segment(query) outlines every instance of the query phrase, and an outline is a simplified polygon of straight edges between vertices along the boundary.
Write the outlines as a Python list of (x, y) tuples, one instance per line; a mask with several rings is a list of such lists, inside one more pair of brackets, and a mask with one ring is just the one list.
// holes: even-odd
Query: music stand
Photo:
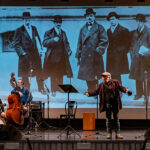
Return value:
[[(62, 133), (63, 131), (67, 131), (66, 135), (67, 133), (67, 137), (68, 139), (68, 135), (71, 135), (73, 133), (77, 134), (80, 138), (81, 137), (79, 133), (74, 129), (71, 127), (70, 122), (70, 112), (69, 108), (70, 110), (69, 106), (70, 98), (69, 100), (70, 96), (70, 93), (78, 93), (78, 91), (70, 84), (67, 84), (63, 85), (59, 85), (59, 87), (65, 92), (63, 93), (68, 93), (68, 112), (67, 116), (68, 122), (66, 127), (62, 130), (58, 137), (62, 137), (60, 136), (64, 133)], [(70, 132), (72, 129), (72, 133), (70, 134), (69, 134), (69, 130)]]

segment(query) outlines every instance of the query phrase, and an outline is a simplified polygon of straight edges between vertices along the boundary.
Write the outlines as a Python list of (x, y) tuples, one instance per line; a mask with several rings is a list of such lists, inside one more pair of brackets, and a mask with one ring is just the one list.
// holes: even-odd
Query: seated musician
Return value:
[(16, 93), (20, 95), (22, 104), (23, 104), (23, 113), (25, 114), (28, 110), (27, 104), (32, 101), (33, 98), (32, 95), (29, 90), (25, 87), (22, 79), (18, 79), (17, 83), (17, 87), (16, 87), (11, 91), (11, 95), (12, 94)]
[(0, 117), (5, 118), (4, 106), (0, 98)]

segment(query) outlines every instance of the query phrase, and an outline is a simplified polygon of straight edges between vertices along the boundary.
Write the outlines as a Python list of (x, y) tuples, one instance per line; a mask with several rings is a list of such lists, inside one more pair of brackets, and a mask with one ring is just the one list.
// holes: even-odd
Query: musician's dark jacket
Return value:
[[(112, 79), (108, 82), (111, 82), (112, 89), (114, 94), (115, 105), (116, 111), (117, 113), (121, 108), (122, 110), (122, 104), (121, 99), (119, 91), (120, 93), (120, 91), (126, 93), (126, 88), (121, 85), (118, 81), (119, 80), (114, 80)], [(106, 109), (105, 102), (105, 98), (104, 93), (105, 95), (104, 90), (104, 84), (106, 83), (102, 82), (95, 91), (91, 92), (89, 92), (89, 96), (95, 96), (99, 94), (100, 100), (99, 106), (100, 112), (104, 112)]]
[(21, 99), (21, 100), (23, 103), (27, 103), (31, 101), (32, 101), (33, 97), (29, 90), (25, 87), (22, 88), (22, 89), (19, 87), (15, 88), (11, 91), (11, 94), (18, 94), (18, 92), (16, 91), (18, 91), (22, 92), (23, 96)]

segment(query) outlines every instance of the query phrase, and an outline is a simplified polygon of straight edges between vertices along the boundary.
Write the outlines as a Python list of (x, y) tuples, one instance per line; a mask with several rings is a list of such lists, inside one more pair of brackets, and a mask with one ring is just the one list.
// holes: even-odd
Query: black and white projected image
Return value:
[[(63, 93), (62, 89), (57, 85), (62, 84), (71, 84), (77, 89), (79, 93), (70, 93), (70, 100), (74, 100), (78, 102), (78, 108), (96, 108), (96, 101), (95, 97), (88, 97), (83, 94), (88, 90), (91, 91), (97, 88), (98, 83), (102, 82), (101, 77), (102, 72), (107, 71), (111, 73), (111, 77), (118, 80), (123, 86), (127, 87), (134, 93), (129, 98), (128, 95), (123, 93), (121, 94), (123, 106), (125, 108), (145, 108), (145, 93), (149, 94), (150, 82), (150, 32), (150, 19), (149, 6), (130, 6), (96, 7), (53, 7), (6, 7), (2, 6), (0, 9), (0, 67), (0, 98), (7, 102), (7, 98), (13, 88), (10, 86), (10, 76), (12, 72), (15, 73), (16, 80), (22, 78), (26, 87), (30, 90), (33, 96), (33, 100), (45, 102), (47, 105), (47, 96), (45, 92), (46, 86), (50, 91), (50, 108), (63, 108), (67, 100), (67, 93)], [(147, 87), (145, 88), (144, 84), (145, 78), (147, 81)]]

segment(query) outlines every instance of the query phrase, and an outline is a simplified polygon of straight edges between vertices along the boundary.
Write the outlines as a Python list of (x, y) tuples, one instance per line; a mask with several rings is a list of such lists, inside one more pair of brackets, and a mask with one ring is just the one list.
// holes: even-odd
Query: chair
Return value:
[[(77, 108), (77, 102), (75, 101), (69, 101), (69, 109), (70, 113), (69, 111), (70, 117), (70, 118), (75, 119), (76, 112)], [(65, 114), (61, 114), (60, 117), (60, 119), (64, 118), (67, 119), (68, 117), (68, 102), (66, 102), (65, 105)]]

